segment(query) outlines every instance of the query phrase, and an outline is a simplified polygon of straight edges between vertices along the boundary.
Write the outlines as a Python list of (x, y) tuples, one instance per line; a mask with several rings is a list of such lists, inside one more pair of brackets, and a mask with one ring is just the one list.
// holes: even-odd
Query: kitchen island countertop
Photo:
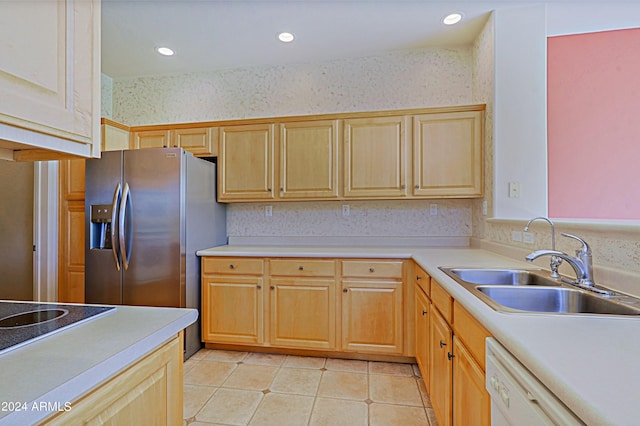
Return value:
[(104, 315), (69, 327), (1, 355), (2, 382), (0, 386), (0, 425), (24, 425), (37, 423), (52, 414), (51, 409), (73, 409), (73, 401), (95, 388), (165, 343), (186, 327), (197, 320), (198, 312), (192, 309), (117, 306), (115, 310)]
[(640, 407), (636, 385), (640, 380), (640, 317), (503, 313), (495, 311), (473, 295), (440, 270), (439, 266), (460, 267), (535, 267), (528, 263), (500, 255), (486, 250), (470, 248), (414, 247), (311, 247), (259, 246), (221, 246), (197, 252), (201, 256), (252, 256), (261, 257), (412, 258), (471, 313), (475, 315), (494, 336), (580, 418), (588, 425), (637, 425), (640, 420)]

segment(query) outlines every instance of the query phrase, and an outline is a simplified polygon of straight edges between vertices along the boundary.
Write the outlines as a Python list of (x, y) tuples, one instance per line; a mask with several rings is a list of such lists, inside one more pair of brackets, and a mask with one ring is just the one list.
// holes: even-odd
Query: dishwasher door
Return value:
[(491, 426), (525, 426), (558, 425), (568, 426), (573, 425), (585, 425), (572, 412), (495, 339), (486, 338), (486, 388), (491, 398)]

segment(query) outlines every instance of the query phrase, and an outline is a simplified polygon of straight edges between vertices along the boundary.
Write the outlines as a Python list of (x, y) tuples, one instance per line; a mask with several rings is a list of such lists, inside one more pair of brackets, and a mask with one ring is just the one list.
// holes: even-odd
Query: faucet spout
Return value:
[[(536, 259), (543, 256), (554, 256), (562, 259), (566, 261), (573, 269), (576, 275), (576, 283), (582, 283), (588, 279), (587, 271), (586, 266), (583, 261), (577, 258), (572, 257), (562, 252), (555, 250), (538, 250), (528, 254), (525, 258), (529, 263)], [(588, 285), (586, 282), (583, 284)]]

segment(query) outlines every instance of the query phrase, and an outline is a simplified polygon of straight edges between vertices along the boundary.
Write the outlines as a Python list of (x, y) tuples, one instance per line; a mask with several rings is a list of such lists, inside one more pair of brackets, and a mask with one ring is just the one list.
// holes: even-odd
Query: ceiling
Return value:
[[(102, 72), (113, 78), (231, 69), (244, 67), (316, 62), (374, 55), (392, 51), (437, 46), (457, 46), (471, 43), (482, 28), (492, 10), (497, 8), (545, 3), (520, 0), (467, 1), (399, 0), (251, 0), (216, 1), (212, 0), (102, 0)], [(461, 12), (464, 19), (453, 27), (442, 24), (442, 18), (452, 12)], [(276, 34), (282, 31), (292, 32), (297, 37), (293, 43), (285, 44), (277, 41)], [(177, 51), (174, 57), (164, 57), (155, 52), (155, 48), (164, 45)], [(605, 7), (611, 3), (583, 1), (579, 4)], [(603, 16), (598, 9), (590, 9), (589, 14), (596, 17)], [(553, 4), (571, 4), (570, 0), (554, 0)]]

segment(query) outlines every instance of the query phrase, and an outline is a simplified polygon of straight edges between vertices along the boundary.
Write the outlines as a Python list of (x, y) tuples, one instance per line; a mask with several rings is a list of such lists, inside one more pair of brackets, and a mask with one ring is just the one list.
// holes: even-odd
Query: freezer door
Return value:
[(124, 151), (123, 168), (123, 187), (128, 186), (131, 194), (126, 206), (122, 232), (127, 232), (120, 240), (127, 242), (128, 265), (123, 270), (123, 304), (136, 305), (178, 307), (184, 307), (184, 219), (184, 179), (183, 154), (181, 149), (165, 148)]
[[(85, 183), (86, 187), (85, 202), (85, 299), (86, 303), (111, 304), (120, 304), (122, 300), (122, 288), (121, 273), (118, 269), (114, 252), (118, 250), (117, 244), (112, 244), (112, 240), (106, 231), (117, 232), (116, 225), (110, 218), (114, 208), (114, 195), (117, 195), (117, 188), (121, 184), (122, 168), (122, 151), (102, 152), (102, 158), (86, 160), (85, 169)], [(100, 219), (96, 219), (100, 209), (96, 206), (107, 206), (111, 209)], [(108, 225), (105, 221), (111, 221)]]

